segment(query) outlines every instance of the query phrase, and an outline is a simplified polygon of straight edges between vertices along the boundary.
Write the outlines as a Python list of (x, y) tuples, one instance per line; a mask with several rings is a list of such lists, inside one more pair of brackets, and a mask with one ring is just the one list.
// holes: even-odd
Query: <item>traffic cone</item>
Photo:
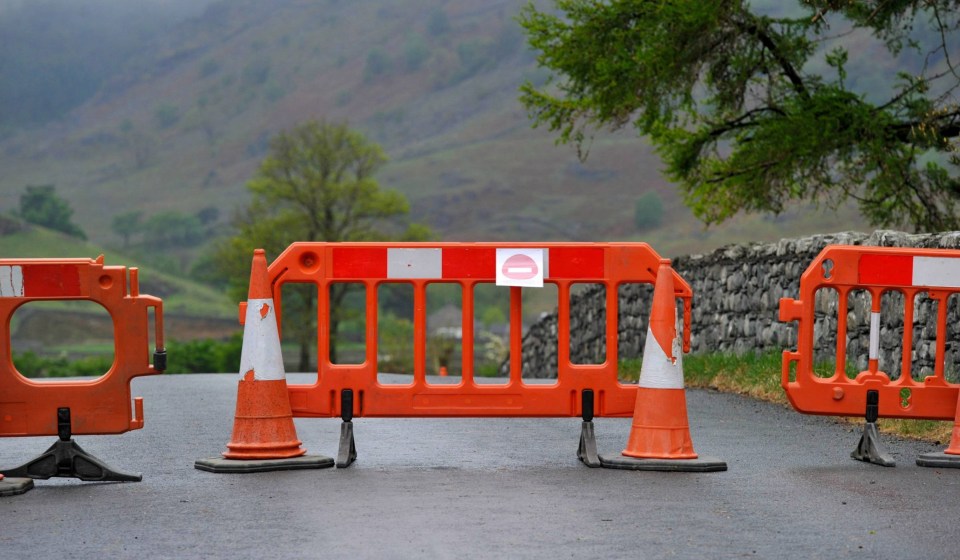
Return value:
[(296, 435), (285, 377), (275, 310), (264, 249), (257, 249), (254, 253), (246, 308), (235, 419), (232, 435), (222, 458), (200, 459), (195, 464), (196, 468), (213, 472), (257, 472), (309, 468), (320, 468), (333, 466), (333, 458), (307, 455)]
[(699, 458), (694, 450), (689, 430), (682, 367), (682, 350), (677, 328), (677, 316), (673, 275), (669, 260), (663, 259), (658, 269), (637, 392), (636, 406), (631, 430), (626, 447), (620, 456), (599, 456), (604, 467), (641, 470), (686, 471), (706, 472), (726, 470), (726, 462), (711, 458)]
[(960, 468), (960, 392), (958, 392), (958, 400), (951, 440), (948, 446), (943, 452), (926, 454), (920, 455), (916, 461), (917, 465), (927, 467)]
[(442, 377), (447, 377), (448, 375), (448, 371), (446, 367), (447, 366), (440, 366), (439, 371), (439, 376)]

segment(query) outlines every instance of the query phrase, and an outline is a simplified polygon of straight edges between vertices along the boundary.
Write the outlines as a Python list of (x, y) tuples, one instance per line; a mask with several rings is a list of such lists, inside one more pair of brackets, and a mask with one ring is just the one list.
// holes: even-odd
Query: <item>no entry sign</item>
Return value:
[(536, 287), (542, 287), (545, 274), (544, 267), (544, 249), (534, 249), (498, 248), (496, 254), (496, 285), (505, 286)]

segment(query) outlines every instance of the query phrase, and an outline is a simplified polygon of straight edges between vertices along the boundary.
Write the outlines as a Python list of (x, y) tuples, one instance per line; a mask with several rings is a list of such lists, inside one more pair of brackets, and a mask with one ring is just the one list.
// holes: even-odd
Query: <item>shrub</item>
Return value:
[(636, 202), (635, 206), (634, 219), (635, 225), (638, 230), (642, 231), (656, 228), (662, 223), (663, 215), (663, 204), (659, 195), (654, 191), (648, 191), (641, 196)]

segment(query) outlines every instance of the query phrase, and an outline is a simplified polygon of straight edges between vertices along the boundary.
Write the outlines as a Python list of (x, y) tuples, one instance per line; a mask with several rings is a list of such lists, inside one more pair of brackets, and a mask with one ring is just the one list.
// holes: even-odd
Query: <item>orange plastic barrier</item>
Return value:
[[(162, 303), (159, 298), (139, 294), (137, 268), (131, 268), (128, 292), (127, 269), (121, 266), (104, 266), (102, 256), (97, 259), (0, 259), (0, 406), (0, 436), (40, 436), (74, 434), (117, 434), (143, 427), (142, 398), (137, 397), (131, 406), (130, 380), (138, 376), (161, 373), (165, 366), (162, 320)], [(16, 309), (28, 302), (39, 300), (89, 300), (102, 305), (109, 313), (113, 321), (115, 341), (115, 360), (109, 371), (96, 380), (37, 381), (22, 377), (12, 362), (10, 338), (11, 319)], [(152, 307), (155, 320), (155, 365), (150, 362), (148, 316)]]
[[(528, 417), (571, 416), (630, 416), (634, 414), (637, 386), (617, 382), (617, 350), (618, 286), (624, 283), (654, 284), (662, 258), (645, 243), (327, 243), (301, 242), (293, 244), (267, 268), (279, 322), (282, 312), (282, 287), (288, 283), (312, 283), (318, 289), (318, 379), (314, 385), (292, 385), (288, 388), (294, 417), (457, 417), (523, 416)], [(510, 286), (510, 381), (501, 385), (477, 384), (474, 378), (474, 288), (481, 283), (494, 283), (498, 276), (498, 250), (501, 272), (522, 279), (538, 268), (506, 256), (523, 251), (542, 251), (543, 281), (558, 286), (558, 370), (555, 384), (527, 384), (521, 378), (522, 321), (521, 287)], [(408, 283), (414, 287), (414, 370), (410, 385), (384, 385), (377, 381), (377, 287), (384, 283)], [(458, 283), (462, 290), (462, 378), (458, 384), (430, 384), (426, 382), (426, 286), (433, 283)], [(329, 359), (328, 315), (331, 284), (341, 282), (360, 283), (366, 291), (366, 359), (360, 364), (332, 364)], [(573, 283), (594, 283), (606, 286), (606, 361), (596, 365), (573, 364), (570, 360), (570, 290)], [(689, 351), (691, 292), (689, 285), (674, 272), (675, 296), (683, 300), (683, 351)]]
[[(782, 384), (792, 405), (800, 412), (815, 414), (849, 416), (885, 417), (948, 420), (954, 419), (958, 400), (958, 385), (945, 379), (947, 302), (951, 294), (960, 293), (960, 251), (842, 246), (829, 246), (822, 251), (801, 277), (799, 299), (783, 298), (780, 303), (780, 321), (798, 321), (798, 343), (796, 351), (785, 351), (783, 355)], [(838, 292), (836, 370), (830, 377), (819, 377), (814, 371), (814, 307), (817, 290), (831, 288)], [(870, 346), (868, 368), (851, 379), (845, 374), (848, 313), (847, 296), (853, 290), (866, 290), (871, 296)], [(919, 381), (911, 376), (915, 295), (922, 292), (937, 302), (935, 374)], [(896, 381), (879, 369), (881, 295), (893, 291), (904, 294), (903, 330), (901, 373)]]

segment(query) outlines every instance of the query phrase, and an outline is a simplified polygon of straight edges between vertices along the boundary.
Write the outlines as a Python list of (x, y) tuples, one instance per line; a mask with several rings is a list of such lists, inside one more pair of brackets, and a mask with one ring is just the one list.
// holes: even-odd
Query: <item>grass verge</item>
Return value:
[[(781, 354), (774, 352), (769, 353), (736, 355), (728, 353), (686, 355), (683, 359), (685, 384), (690, 387), (708, 388), (745, 395), (765, 401), (790, 406), (781, 384)], [(949, 421), (915, 420), (883, 418), (877, 424), (882, 432), (942, 444), (949, 442), (954, 424)], [(619, 362), (620, 379), (635, 381), (639, 378), (641, 359), (627, 359)], [(842, 421), (858, 425), (862, 423), (862, 418), (840, 417)]]

